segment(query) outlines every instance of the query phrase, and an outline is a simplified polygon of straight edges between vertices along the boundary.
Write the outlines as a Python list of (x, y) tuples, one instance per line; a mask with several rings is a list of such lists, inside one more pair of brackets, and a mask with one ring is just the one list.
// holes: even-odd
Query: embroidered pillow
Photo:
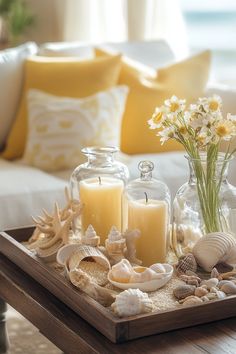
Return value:
[(38, 90), (33, 89), (28, 92), (28, 135), (23, 160), (27, 164), (41, 169), (47, 171), (56, 171), (70, 168), (74, 168), (83, 161), (83, 157), (81, 153), (81, 148), (92, 145), (97, 146), (112, 145), (119, 146), (120, 132), (121, 122), (125, 106), (128, 89), (126, 86), (117, 86), (105, 91), (101, 91), (94, 95), (81, 99), (74, 98), (54, 96)]

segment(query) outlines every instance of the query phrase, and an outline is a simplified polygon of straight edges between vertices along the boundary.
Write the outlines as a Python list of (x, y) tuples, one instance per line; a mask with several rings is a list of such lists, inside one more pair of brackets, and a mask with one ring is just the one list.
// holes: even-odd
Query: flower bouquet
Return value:
[[(235, 149), (231, 149), (231, 143), (232, 139), (236, 134), (236, 116), (229, 114), (224, 118), (221, 111), (222, 102), (220, 97), (214, 95), (213, 97), (205, 98), (199, 98), (196, 104), (191, 104), (187, 110), (185, 100), (179, 99), (175, 96), (165, 101), (161, 107), (157, 107), (152, 117), (148, 122), (150, 129), (156, 130), (162, 144), (170, 139), (174, 139), (184, 146), (190, 166), (190, 182), (192, 190), (195, 189), (196, 194), (192, 193), (185, 193), (186, 187), (179, 190), (177, 194), (177, 198), (185, 194), (181, 201), (183, 210), (185, 208), (185, 216), (190, 213), (189, 208), (191, 203), (186, 196), (188, 194), (190, 198), (197, 199), (197, 203), (199, 207), (198, 229), (202, 234), (207, 233), (221, 231), (230, 231), (229, 218), (229, 208), (225, 208), (225, 198), (227, 193), (224, 194), (222, 201), (221, 194), (222, 188), (226, 191), (228, 184), (226, 177), (227, 167), (229, 162), (233, 156)], [(184, 225), (194, 223), (194, 218), (196, 218), (196, 207), (192, 214), (192, 219), (187, 222), (183, 221)], [(225, 152), (220, 152), (221, 141), (227, 141), (227, 147)], [(234, 189), (233, 194), (234, 201), (236, 205), (236, 195)], [(197, 204), (194, 199), (193, 203)]]

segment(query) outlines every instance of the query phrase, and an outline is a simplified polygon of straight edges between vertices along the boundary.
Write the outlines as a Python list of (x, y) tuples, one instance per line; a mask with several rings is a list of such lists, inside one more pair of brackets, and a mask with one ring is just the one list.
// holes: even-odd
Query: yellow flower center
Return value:
[(174, 102), (172, 104), (171, 102), (170, 109), (171, 112), (176, 112), (179, 108), (180, 107), (178, 103)]
[(155, 124), (161, 123), (159, 122), (162, 120), (163, 114), (162, 112), (159, 112), (154, 116), (153, 121)]
[(211, 101), (209, 104), (209, 109), (212, 111), (217, 111), (217, 110), (219, 107), (219, 105), (217, 101)]
[(187, 133), (187, 130), (185, 126), (180, 126), (179, 131), (182, 135), (183, 135)]
[(228, 130), (227, 127), (224, 125), (219, 126), (217, 127), (216, 132), (218, 136), (222, 137), (226, 136), (229, 132), (229, 128)]

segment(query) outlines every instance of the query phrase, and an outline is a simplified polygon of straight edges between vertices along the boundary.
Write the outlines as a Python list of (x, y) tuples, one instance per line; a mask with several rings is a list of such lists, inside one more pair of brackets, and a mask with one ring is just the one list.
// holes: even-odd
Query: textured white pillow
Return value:
[(127, 86), (118, 86), (85, 98), (79, 99), (64, 97), (58, 97), (33, 89), (28, 92), (28, 135), (26, 147), (23, 159), (24, 163), (34, 166), (46, 171), (55, 171), (69, 168), (73, 168), (83, 161), (81, 149), (86, 146), (97, 146), (112, 145), (119, 146), (121, 121), (125, 106), (128, 90)]
[(8, 132), (9, 132), (17, 111), (23, 82), (24, 67), (24, 63), (25, 59), (29, 56), (37, 53), (38, 48), (36, 44), (32, 42), (29, 42), (25, 44), (17, 47), (4, 50), (0, 51), (0, 151), (3, 146), (6, 140)]
[(73, 56), (77, 56), (83, 59), (95, 58), (94, 57), (94, 50), (92, 46), (84, 43), (78, 42), (51, 42), (43, 44), (42, 44), (39, 49), (39, 55), (44, 56), (53, 56), (51, 57), (63, 56), (68, 57)]

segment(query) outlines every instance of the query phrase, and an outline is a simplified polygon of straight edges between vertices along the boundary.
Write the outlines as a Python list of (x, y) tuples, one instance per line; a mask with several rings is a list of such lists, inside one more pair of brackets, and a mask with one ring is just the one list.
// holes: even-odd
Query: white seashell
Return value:
[(233, 283), (231, 282), (229, 282), (225, 284), (221, 287), (221, 291), (228, 295), (231, 295), (236, 294), (236, 285)]
[(89, 225), (85, 233), (85, 235), (81, 237), (81, 240), (82, 244), (91, 246), (96, 247), (99, 245), (100, 241), (100, 237), (98, 236), (97, 236), (96, 232), (93, 227), (92, 225)]
[(115, 301), (111, 306), (111, 307), (115, 314), (119, 316), (120, 317), (125, 317), (137, 315), (143, 313), (147, 313), (152, 311), (153, 309), (153, 303), (146, 293), (144, 293), (138, 289), (129, 289), (122, 292), (116, 296), (116, 300)]
[(65, 266), (67, 271), (69, 271), (79, 267), (79, 263), (83, 260), (86, 260), (86, 258), (91, 258), (96, 262), (103, 266), (106, 269), (111, 269), (110, 264), (108, 260), (98, 248), (93, 247), (85, 245), (74, 244), (70, 244), (64, 246), (60, 248), (57, 254), (57, 262), (60, 264)]
[(222, 299), (226, 297), (226, 294), (222, 291), (218, 290), (217, 292), (216, 290), (216, 294), (218, 299)]
[(165, 267), (162, 265), (164, 264), (158, 263), (151, 265), (149, 268), (153, 270), (157, 273), (165, 273), (166, 271)]
[(200, 286), (205, 285), (206, 285), (207, 289), (210, 290), (212, 288), (217, 286), (219, 282), (220, 281), (216, 278), (211, 278), (207, 280), (203, 280), (200, 285)]
[(133, 272), (133, 269), (131, 265), (128, 260), (124, 259), (121, 260), (121, 261), (112, 267), (110, 274), (111, 279), (115, 281), (115, 282), (124, 283), (128, 283)]
[(105, 241), (105, 247), (109, 257), (111, 264), (115, 264), (119, 262), (120, 262), (120, 260), (124, 258), (124, 254), (126, 249), (126, 241), (122, 236), (115, 226), (114, 225), (111, 229), (107, 239)]
[(196, 259), (198, 264), (207, 272), (211, 272), (215, 265), (220, 262), (225, 262), (231, 264), (236, 264), (236, 242), (235, 238), (231, 235), (226, 233), (220, 232), (214, 232), (216, 233), (211, 233), (204, 236), (198, 240), (193, 249), (193, 254)]
[(130, 278), (129, 282), (132, 283), (140, 283), (149, 281), (155, 279), (155, 278), (157, 275), (157, 273), (153, 270), (149, 268), (145, 267), (140, 267), (133, 267), (133, 271)]
[[(112, 270), (109, 271), (108, 276), (108, 280), (116, 287), (123, 290), (130, 289), (139, 289), (146, 292), (154, 291), (162, 287), (171, 279), (173, 272), (173, 268), (171, 265), (167, 264), (163, 264), (163, 265), (165, 269), (165, 273), (159, 273), (153, 274), (152, 272), (152, 276), (155, 276), (155, 279), (143, 282), (135, 283), (129, 281), (128, 283), (126, 282), (121, 282), (115, 281), (112, 275), (112, 271), (115, 266), (112, 267)], [(131, 274), (133, 275), (133, 268)]]
[(123, 239), (121, 234), (115, 226), (112, 226), (112, 227), (108, 236), (108, 240), (111, 242), (123, 240)]

